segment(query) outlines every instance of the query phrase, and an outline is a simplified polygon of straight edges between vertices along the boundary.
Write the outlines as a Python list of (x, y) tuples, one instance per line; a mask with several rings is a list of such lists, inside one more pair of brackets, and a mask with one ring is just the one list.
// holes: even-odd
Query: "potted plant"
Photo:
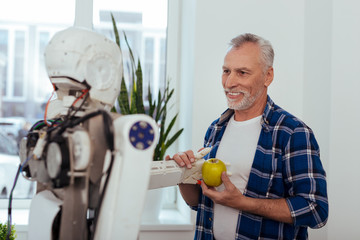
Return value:
[(15, 226), (13, 225), (12, 224), (11, 230), (9, 236), (9, 238), (7, 238), (8, 232), (9, 234), (8, 224), (4, 224), (0, 223), (0, 240), (5, 240), (7, 239), (12, 240), (16, 239), (17, 235), (16, 234)]
[[(159, 140), (155, 148), (153, 158), (154, 161), (163, 160), (167, 149), (174, 143), (181, 134), (183, 130), (183, 127), (170, 137), (170, 133), (176, 121), (178, 114), (172, 117), (170, 122), (167, 126), (167, 122), (168, 117), (167, 113), (169, 101), (173, 95), (174, 89), (169, 89), (169, 83), (168, 81), (163, 92), (162, 93), (159, 89), (157, 98), (154, 99), (151, 91), (150, 82), (147, 91), (148, 97), (145, 102), (143, 98), (143, 75), (140, 60), (135, 61), (132, 49), (129, 44), (125, 32), (124, 34), (124, 38), (129, 54), (128, 62), (130, 62), (128, 68), (130, 73), (128, 81), (130, 86), (128, 91), (125, 81), (124, 70), (122, 73), (120, 93), (117, 99), (118, 109), (114, 106), (112, 110), (114, 112), (118, 112), (125, 115), (130, 114), (147, 114), (155, 120), (159, 127)], [(159, 216), (162, 204), (163, 196), (163, 188), (148, 190), (142, 218), (143, 222), (152, 221)], [(115, 36), (115, 40), (121, 51), (121, 48), (119, 34), (114, 17), (111, 15), (113, 26), (113, 31)], [(122, 61), (123, 65), (127, 61)], [(123, 70), (125, 66), (121, 66)]]
[[(150, 83), (148, 86), (148, 98), (145, 103), (143, 96), (143, 75), (140, 60), (136, 62), (131, 48), (129, 44), (125, 32), (124, 35), (124, 39), (129, 51), (129, 60), (130, 64), (129, 69), (130, 72), (128, 82), (131, 82), (129, 92), (125, 82), (124, 71), (122, 73), (120, 93), (117, 99), (118, 109), (114, 106), (112, 110), (114, 112), (118, 112), (124, 115), (133, 114), (146, 114), (153, 118), (159, 127), (159, 140), (155, 148), (153, 158), (154, 161), (163, 160), (167, 149), (174, 143), (181, 134), (183, 130), (183, 127), (170, 137), (170, 133), (176, 121), (178, 114), (174, 115), (167, 126), (167, 109), (169, 101), (173, 95), (175, 89), (169, 89), (169, 82), (167, 82), (166, 87), (162, 93), (159, 89), (157, 98), (154, 100), (151, 90)], [(116, 22), (112, 14), (111, 15), (116, 44), (118, 45), (121, 51), (120, 39), (118, 30), (116, 24)], [(125, 70), (122, 65), (122, 70)], [(127, 61), (123, 61), (124, 64)]]

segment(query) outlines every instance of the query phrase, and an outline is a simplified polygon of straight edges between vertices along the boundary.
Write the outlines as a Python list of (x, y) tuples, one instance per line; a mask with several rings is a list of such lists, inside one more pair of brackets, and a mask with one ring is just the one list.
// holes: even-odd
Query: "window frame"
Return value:
[[(5, 24), (1, 26), (1, 30), (5, 30), (8, 31), (8, 46), (7, 53), (8, 59), (12, 59), (8, 63), (6, 68), (7, 70), (7, 78), (6, 82), (8, 83), (5, 90), (5, 95), (2, 96), (2, 101), (7, 102), (22, 102), (26, 100), (27, 94), (26, 90), (27, 88), (27, 82), (26, 80), (28, 76), (28, 48), (29, 36), (29, 32), (28, 28), (24, 25), (13, 24)], [(14, 74), (15, 64), (15, 47), (14, 43), (15, 35), (17, 31), (22, 31), (24, 34), (24, 49), (23, 68), (24, 80), (22, 86), (22, 92), (23, 92), (22, 96), (14, 96), (14, 88), (15, 82), (14, 78), (15, 72)]]
[[(35, 60), (34, 63), (34, 70), (32, 73), (32, 78), (35, 79), (34, 85), (36, 89), (43, 87), (41, 83), (41, 80), (37, 77), (41, 75), (39, 73), (40, 67), (39, 62), (40, 64), (40, 34), (43, 32), (47, 32), (49, 35), (49, 40), (51, 39), (56, 32), (61, 30), (64, 28), (62, 27), (58, 27), (57, 30), (54, 30), (54, 27), (49, 28), (51, 27), (39, 26), (41, 27), (36, 27), (35, 34), (33, 37), (35, 41), (35, 46), (34, 53), (33, 55)], [(38, 91), (36, 90), (33, 93), (35, 102), (40, 103), (44, 101), (44, 97), (47, 97), (45, 96), (40, 96)], [(49, 79), (47, 79), (49, 82), (50, 83)]]

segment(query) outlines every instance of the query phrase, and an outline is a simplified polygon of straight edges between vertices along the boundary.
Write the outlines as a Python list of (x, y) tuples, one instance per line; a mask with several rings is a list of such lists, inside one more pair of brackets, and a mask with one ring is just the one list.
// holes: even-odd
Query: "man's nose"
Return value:
[(237, 83), (237, 81), (234, 73), (231, 73), (227, 75), (225, 79), (224, 86), (226, 88), (230, 88), (234, 87)]

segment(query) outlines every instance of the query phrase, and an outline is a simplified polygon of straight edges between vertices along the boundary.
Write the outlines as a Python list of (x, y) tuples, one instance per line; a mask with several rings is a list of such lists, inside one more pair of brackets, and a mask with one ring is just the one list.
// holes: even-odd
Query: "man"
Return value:
[[(274, 52), (270, 43), (262, 38), (252, 34), (246, 34), (235, 37), (232, 41), (224, 59), (222, 78), (222, 83), (228, 103), (228, 108), (221, 116), (213, 122), (206, 133), (204, 147), (213, 147), (207, 158), (215, 157), (231, 164), (232, 176), (227, 176), (224, 171), (222, 175), (223, 184), (216, 188), (209, 187), (202, 181), (200, 186), (195, 184), (179, 184), (180, 190), (184, 199), (191, 208), (197, 211), (197, 218), (195, 239), (214, 239), (218, 240), (241, 239), (307, 239), (307, 227), (319, 228), (325, 225), (328, 215), (328, 205), (326, 185), (326, 176), (319, 157), (319, 148), (312, 131), (307, 125), (275, 104), (267, 94), (267, 88), (272, 82), (274, 74), (273, 65)], [(172, 158), (181, 166), (192, 167), (191, 163), (195, 162), (193, 150), (175, 154)]]

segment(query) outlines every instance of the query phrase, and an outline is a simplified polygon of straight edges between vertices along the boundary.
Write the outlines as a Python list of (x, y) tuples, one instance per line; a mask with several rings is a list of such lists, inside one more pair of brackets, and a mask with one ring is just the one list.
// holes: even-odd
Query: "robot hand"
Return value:
[[(202, 166), (205, 160), (203, 158), (210, 152), (211, 148), (205, 148), (199, 152), (194, 155), (195, 159), (194, 164), (193, 162), (191, 168), (180, 167), (174, 160), (154, 161), (152, 163), (151, 174), (150, 178), (149, 189), (161, 188), (162, 187), (174, 186), (181, 183), (190, 184), (197, 184), (200, 179), (202, 179)], [(231, 176), (231, 174), (228, 170), (226, 175)], [(227, 167), (231, 165), (230, 164), (225, 163)]]
[(202, 177), (202, 170), (201, 172), (202, 166), (205, 160), (202, 158), (205, 156), (210, 152), (211, 148), (204, 148), (199, 152), (194, 155), (195, 157), (195, 162), (193, 163), (191, 168), (185, 168), (185, 169), (179, 183), (194, 184), (196, 184)]
[[(202, 166), (205, 161), (203, 158), (205, 156), (210, 152), (211, 148), (205, 148), (199, 152), (194, 155), (195, 157), (195, 161), (196, 162), (192, 163), (192, 168), (186, 168), (181, 178), (179, 183), (192, 184), (198, 184), (199, 180), (202, 179)], [(229, 177), (233, 174), (229, 171), (230, 163), (225, 163), (227, 170), (226, 172)]]

